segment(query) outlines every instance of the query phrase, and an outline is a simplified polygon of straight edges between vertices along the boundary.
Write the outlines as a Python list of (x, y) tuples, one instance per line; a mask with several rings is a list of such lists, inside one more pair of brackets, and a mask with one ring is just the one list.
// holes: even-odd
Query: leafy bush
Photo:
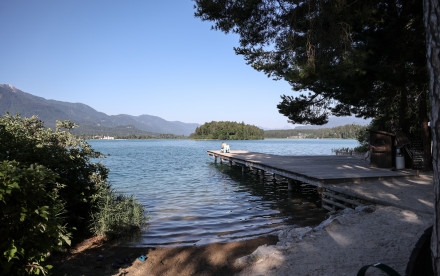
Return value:
[(90, 158), (98, 158), (102, 155), (95, 151), (84, 141), (76, 138), (67, 131), (61, 131), (63, 127), (70, 129), (74, 126), (68, 122), (58, 122), (58, 126), (56, 131), (44, 128), (44, 124), (35, 117), (22, 119), (18, 116), (6, 115), (0, 119), (0, 160), (15, 160), (24, 165), (39, 164), (54, 172), (57, 176), (57, 182), (65, 185), (59, 191), (59, 195), (65, 205), (66, 212), (65, 216), (70, 232), (75, 226), (79, 232), (86, 229), (90, 218), (90, 210), (94, 211), (95, 206), (93, 200), (96, 196), (100, 187), (107, 177), (108, 170), (100, 164), (91, 162)]
[(57, 175), (52, 171), (41, 165), (33, 164), (27, 166), (15, 161), (1, 161), (0, 166), (0, 219), (1, 223), (0, 232), (1, 239), (0, 244), (3, 254), (0, 259), (2, 274), (18, 274), (26, 272), (31, 273), (46, 269), (41, 264), (45, 259), (45, 253), (49, 252), (64, 243), (70, 244), (70, 237), (62, 223), (62, 219), (60, 215), (64, 213), (64, 205), (59, 196), (59, 191), (64, 186), (56, 182)]
[(0, 234), (2, 238), (0, 242), (0, 249), (3, 253), (0, 257), (1, 271), (13, 271), (17, 274), (45, 272), (48, 267), (43, 264), (46, 254), (61, 245), (70, 243), (70, 238), (80, 238), (89, 231), (92, 225), (97, 225), (96, 219), (100, 216), (104, 202), (109, 199), (115, 212), (132, 212), (131, 217), (137, 217), (140, 223), (130, 224), (136, 220), (127, 220), (122, 216), (115, 216), (111, 224), (100, 227), (102, 234), (117, 232), (114, 226), (125, 225), (139, 228), (146, 222), (143, 207), (130, 197), (129, 204), (120, 203), (120, 198), (111, 189), (110, 185), (106, 182), (108, 171), (101, 163), (93, 163), (91, 159), (103, 157), (100, 153), (95, 151), (83, 140), (75, 138), (69, 131), (75, 125), (69, 122), (58, 122), (56, 131), (45, 129), (44, 124), (35, 117), (22, 119), (18, 116), (12, 116), (8, 114), (0, 118)]
[[(357, 136), (357, 140), (358, 140), (360, 144), (361, 145), (357, 147), (356, 146), (354, 150), (358, 152), (365, 152), (369, 151), (369, 132), (367, 128), (362, 131), (359, 132)], [(369, 129), (371, 129), (370, 127)]]

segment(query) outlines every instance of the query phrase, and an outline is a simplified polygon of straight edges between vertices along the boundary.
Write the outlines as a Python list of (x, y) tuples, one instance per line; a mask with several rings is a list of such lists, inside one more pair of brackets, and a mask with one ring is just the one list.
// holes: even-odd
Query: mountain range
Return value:
[(8, 112), (12, 115), (19, 114), (23, 117), (29, 117), (33, 115), (38, 115), (39, 119), (44, 121), (46, 127), (55, 128), (56, 120), (69, 120), (79, 125), (75, 132), (82, 134), (90, 134), (113, 135), (124, 133), (123, 135), (141, 134), (145, 135), (166, 134), (182, 135), (187, 136), (195, 131), (199, 124), (193, 123), (185, 123), (178, 121), (167, 121), (157, 116), (147, 115), (133, 116), (124, 114), (116, 115), (110, 115), (100, 112), (85, 104), (81, 103), (72, 103), (46, 99), (22, 91), (11, 85), (5, 84), (0, 84), (0, 116)]

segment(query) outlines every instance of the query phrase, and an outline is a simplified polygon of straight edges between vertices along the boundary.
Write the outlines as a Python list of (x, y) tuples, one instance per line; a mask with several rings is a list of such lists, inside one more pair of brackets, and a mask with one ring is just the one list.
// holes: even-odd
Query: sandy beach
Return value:
[[(427, 227), (433, 222), (430, 215), (423, 216), (413, 212), (392, 207), (381, 207), (377, 209), (372, 208), (356, 211), (349, 211), (329, 221), (325, 227), (291, 229), (293, 230), (285, 232), (283, 237), (276, 246), (263, 246), (249, 256), (238, 260), (244, 268), (239, 275), (356, 275), (360, 268), (365, 265), (379, 263), (387, 264), (399, 273), (404, 275), (412, 251), (419, 238)], [(372, 267), (370, 275), (376, 275), (377, 271)]]

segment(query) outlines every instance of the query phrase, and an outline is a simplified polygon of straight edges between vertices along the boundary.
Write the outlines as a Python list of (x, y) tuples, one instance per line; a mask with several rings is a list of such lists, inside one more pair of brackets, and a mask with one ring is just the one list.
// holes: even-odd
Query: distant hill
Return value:
[(57, 120), (70, 120), (80, 126), (75, 132), (91, 134), (96, 128), (97, 133), (104, 133), (108, 135), (135, 134), (166, 134), (183, 135), (187, 136), (194, 132), (199, 125), (194, 123), (185, 123), (177, 121), (167, 121), (157, 116), (147, 115), (134, 116), (122, 114), (120, 115), (108, 115), (102, 112), (97, 111), (86, 104), (78, 103), (72, 103), (45, 99), (22, 91), (10, 85), (4, 84), (0, 84), (0, 115), (4, 115), (7, 111), (12, 115), (18, 113), (26, 117), (37, 115), (43, 121), (47, 127), (54, 128)]

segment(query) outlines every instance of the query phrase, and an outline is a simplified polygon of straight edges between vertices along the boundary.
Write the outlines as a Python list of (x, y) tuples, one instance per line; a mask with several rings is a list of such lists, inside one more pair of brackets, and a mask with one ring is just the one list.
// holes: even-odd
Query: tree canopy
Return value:
[(287, 81), (298, 94), (281, 96), (281, 101), (277, 106), (280, 113), (286, 116), (293, 123), (321, 125), (327, 123), (329, 115), (342, 116), (353, 115), (366, 118), (373, 118), (373, 128), (397, 133), (423, 142), (425, 168), (430, 168), (431, 146), (428, 124), (428, 101), (426, 51), (424, 41), (423, 6), (421, 1), (413, 0), (331, 1), (307, 0), (195, 0), (196, 6), (195, 15), (203, 20), (213, 22), (213, 28), (227, 33), (232, 32), (239, 35), (239, 45), (235, 49), (236, 53), (243, 56), (247, 63), (257, 70), (277, 80)]
[[(235, 48), (236, 53), (243, 56), (249, 65), (273, 78), (286, 80), (295, 91), (301, 92), (300, 96), (282, 95), (282, 100), (278, 106), (279, 112), (286, 116), (294, 123), (325, 124), (330, 114), (340, 116), (353, 114), (357, 116), (382, 118), (385, 122), (392, 123), (408, 132), (411, 125), (420, 125), (420, 120), (427, 118), (426, 102), (427, 80), (425, 57), (422, 2), (414, 0), (407, 1), (381, 0), (368, 1), (270, 0), (196, 0), (196, 15), (203, 20), (212, 21), (214, 29), (238, 34), (240, 45)], [(424, 105), (424, 110), (420, 111), (419, 104)]]
[(197, 139), (206, 139), (229, 140), (255, 140), (264, 139), (264, 131), (256, 126), (245, 124), (244, 122), (240, 123), (235, 122), (223, 121), (218, 122), (213, 120), (212, 122), (206, 123), (201, 126), (196, 128), (195, 133), (191, 134), (190, 138)]

